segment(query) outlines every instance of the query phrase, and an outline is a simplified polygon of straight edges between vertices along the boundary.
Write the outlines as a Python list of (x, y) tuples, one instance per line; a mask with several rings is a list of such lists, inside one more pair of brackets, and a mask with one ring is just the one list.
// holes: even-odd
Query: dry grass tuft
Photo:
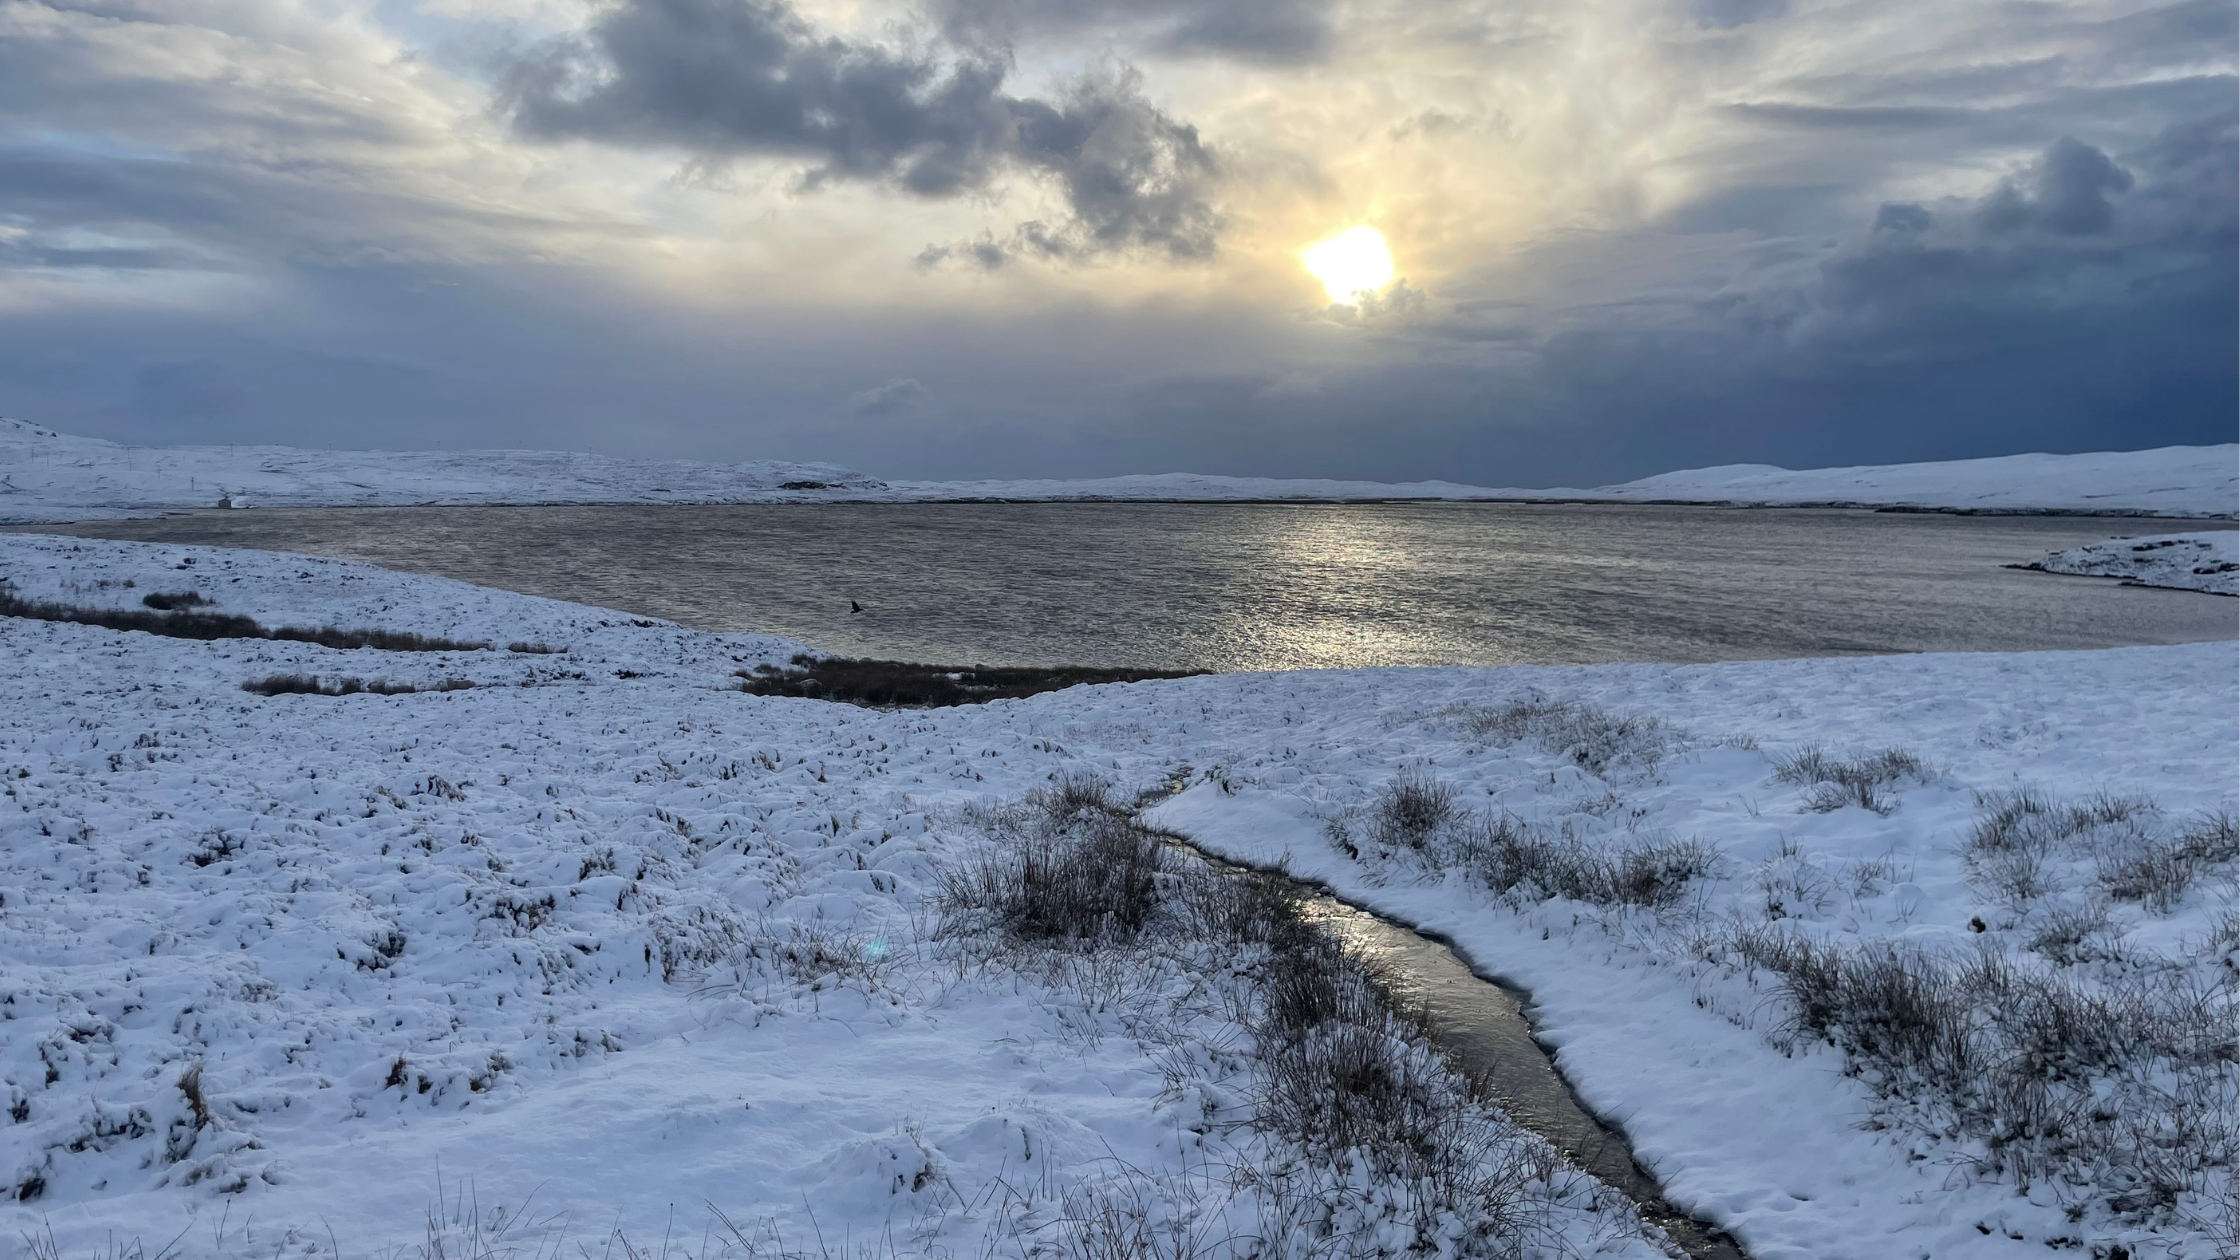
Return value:
[(1962, 848), (1972, 879), (2002, 905), (2021, 917), (2080, 876), (2107, 899), (2138, 903), (2161, 915), (2173, 911), (2207, 871), (2230, 866), (2240, 857), (2240, 833), (2230, 812), (2203, 814), (2183, 823), (2172, 823), (2148, 798), (2099, 794), (2081, 801), (2064, 803), (2042, 793), (2027, 789), (1977, 796), (1983, 813)]
[(1930, 1126), (1976, 1139), (1981, 1171), (2012, 1176), (2023, 1190), (2039, 1184), (2072, 1201), (2094, 1192), (2118, 1215), (2145, 1220), (2202, 1201), (2233, 1176), (2240, 1105), (2231, 1029), (2240, 1009), (2231, 983), (2205, 984), (2185, 970), (2128, 968), (2106, 972), (2096, 981), (1990, 952), (1934, 950), (1893, 941), (1847, 948), (1769, 926), (1733, 929), (1705, 948), (1705, 956), (1734, 960), (1778, 974), (1790, 1013), (1784, 1035), (1838, 1045), (1881, 1091), (1919, 1107)]
[(1817, 747), (1809, 747), (1776, 763), (1775, 779), (1804, 786), (1806, 807), (1814, 812), (1830, 812), (1853, 805), (1886, 816), (1897, 808), (1897, 798), (1888, 789), (1905, 780), (1926, 781), (1933, 776), (1926, 763), (1906, 749), (1892, 748), (1849, 760), (1829, 756)]
[(1579, 703), (1532, 698), (1491, 709), (1466, 709), (1459, 712), (1464, 724), (1473, 734), (1510, 743), (1529, 741), (1600, 777), (1619, 765), (1653, 770), (1673, 748), (1675, 732), (1653, 717), (1617, 715)]

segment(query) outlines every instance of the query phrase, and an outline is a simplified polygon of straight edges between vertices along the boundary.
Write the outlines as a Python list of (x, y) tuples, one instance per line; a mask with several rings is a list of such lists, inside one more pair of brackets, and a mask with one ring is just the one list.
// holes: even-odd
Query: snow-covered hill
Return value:
[(1406, 483), (1227, 477), (1175, 474), (1097, 479), (890, 483), (890, 492), (913, 498), (1184, 500), (1273, 500), (1408, 499), (1601, 501), (1910, 508), (1933, 511), (2070, 513), (2229, 518), (2240, 508), (2240, 444), (2065, 455), (2030, 454), (1974, 460), (1792, 471), (1769, 465), (1737, 465), (1678, 471), (1599, 488), (1488, 488), (1441, 481)]
[(1595, 497), (1629, 500), (1711, 501), (1744, 504), (1820, 504), (1910, 507), (1938, 510), (2009, 512), (2048, 509), (2063, 511), (2189, 517), (2232, 517), (2240, 504), (2240, 444), (2062, 455), (2036, 453), (1970, 460), (1793, 471), (1768, 465), (1736, 465), (1668, 473), (1594, 491)]
[(636, 460), (557, 451), (322, 451), (272, 446), (134, 447), (68, 435), (18, 420), (0, 419), (0, 523), (99, 519), (218, 507), (384, 506), (422, 504), (746, 503), (804, 501), (1263, 501), (1426, 500), (1684, 502), (1747, 505), (1830, 505), (1992, 512), (2044, 511), (2227, 519), (2240, 510), (2240, 445), (2066, 455), (2031, 454), (1965, 461), (1794, 471), (1758, 464), (1680, 471), (1601, 488), (1493, 488), (1456, 483), (1238, 477), (1177, 473), (1074, 480), (883, 481), (836, 465), (757, 461), (733, 464)]
[(762, 461), (733, 464), (622, 459), (579, 452), (516, 450), (454, 451), (322, 451), (276, 446), (129, 447), (94, 438), (66, 435), (18, 420), (0, 419), (0, 522), (107, 518), (219, 506), (223, 499), (238, 507), (388, 506), (415, 504), (577, 503), (735, 503), (860, 496), (884, 492), (884, 483), (833, 465)]

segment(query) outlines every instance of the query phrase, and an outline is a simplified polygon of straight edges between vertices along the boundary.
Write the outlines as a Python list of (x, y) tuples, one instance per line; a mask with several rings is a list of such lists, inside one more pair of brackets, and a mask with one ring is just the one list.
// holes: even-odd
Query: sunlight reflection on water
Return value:
[(346, 509), (231, 512), (65, 527), (70, 533), (281, 549), (340, 556), (664, 617), (703, 628), (774, 631), (850, 654), (963, 664), (1099, 664), (1222, 669), (1740, 659), (1887, 651), (2075, 648), (2233, 638), (2240, 601), (2002, 569), (2062, 547), (2170, 526), (2099, 518), (1964, 517), (1847, 511), (1501, 504), (863, 504), (822, 506)]

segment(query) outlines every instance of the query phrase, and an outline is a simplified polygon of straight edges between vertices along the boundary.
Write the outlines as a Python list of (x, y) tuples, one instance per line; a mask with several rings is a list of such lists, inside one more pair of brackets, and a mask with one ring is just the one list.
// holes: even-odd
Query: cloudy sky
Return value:
[[(0, 0), (0, 413), (118, 440), (394, 447), (543, 446), (665, 457), (826, 459), (894, 476), (1094, 475), (1165, 470), (1577, 485), (1708, 463), (1834, 464), (2233, 441), (2237, 408), (2235, 10), (2230, 0), (577, 0)], [(1338, 305), (1299, 251), (1364, 223), (1383, 233), (1398, 279)]]

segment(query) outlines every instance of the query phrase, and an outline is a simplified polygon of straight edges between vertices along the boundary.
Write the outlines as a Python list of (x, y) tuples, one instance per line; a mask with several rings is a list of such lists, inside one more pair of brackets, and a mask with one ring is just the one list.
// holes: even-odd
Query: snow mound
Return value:
[(2122, 578), (2127, 584), (2240, 595), (2240, 534), (2224, 531), (2116, 539), (2061, 551), (2024, 567), (2056, 573)]

